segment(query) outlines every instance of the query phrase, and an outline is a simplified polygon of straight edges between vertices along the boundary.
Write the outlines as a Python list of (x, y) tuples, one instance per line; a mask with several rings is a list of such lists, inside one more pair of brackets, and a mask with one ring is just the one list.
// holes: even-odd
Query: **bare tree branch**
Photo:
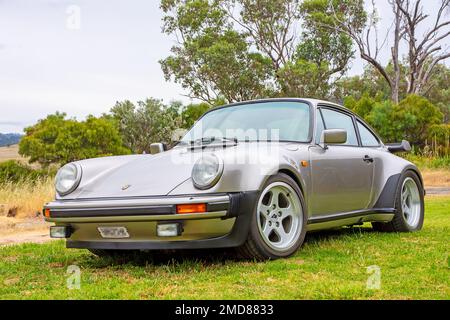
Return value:
[[(418, 40), (417, 32), (422, 22), (429, 18), (429, 15), (423, 13), (423, 9), (420, 0), (416, 1), (414, 7), (410, 6), (410, 1), (396, 0), (396, 4), (403, 14), (405, 33), (405, 39), (409, 45), (408, 59), (409, 63), (408, 86), (408, 93), (412, 93), (421, 94), (426, 82), (435, 66), (438, 62), (448, 58), (448, 54), (442, 51), (442, 47), (438, 43), (446, 39), (450, 36), (450, 30), (445, 31), (445, 27), (450, 26), (450, 20), (442, 21), (445, 9), (450, 8), (450, 0), (441, 0), (441, 4), (438, 11), (432, 28), (423, 35), (422, 39)], [(443, 52), (439, 55), (433, 57), (433, 55), (440, 52)]]

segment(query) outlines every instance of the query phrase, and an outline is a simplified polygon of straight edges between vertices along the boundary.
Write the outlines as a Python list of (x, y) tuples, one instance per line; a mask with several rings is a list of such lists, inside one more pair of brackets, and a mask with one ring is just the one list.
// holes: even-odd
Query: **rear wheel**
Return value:
[(397, 188), (395, 205), (396, 209), (396, 212), (392, 221), (387, 223), (372, 223), (375, 230), (389, 232), (408, 232), (417, 231), (421, 229), (423, 225), (424, 215), (424, 193), (422, 185), (416, 173), (412, 171), (406, 171), (401, 177)]
[(260, 260), (287, 257), (295, 253), (304, 241), (306, 230), (306, 216), (304, 200), (301, 191), (295, 181), (285, 174), (280, 173), (269, 178), (265, 184), (257, 202), (255, 210), (253, 214), (249, 234), (247, 240), (238, 250), (241, 256)]

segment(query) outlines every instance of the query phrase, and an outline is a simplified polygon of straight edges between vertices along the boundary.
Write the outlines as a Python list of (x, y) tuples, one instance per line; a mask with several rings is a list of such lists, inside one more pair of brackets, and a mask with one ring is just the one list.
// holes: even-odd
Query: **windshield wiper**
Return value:
[[(225, 137), (207, 136), (209, 137), (203, 137), (194, 141), (194, 143), (209, 144), (215, 141), (221, 140), (223, 142), (232, 142), (237, 143), (238, 141), (236, 137), (231, 138)], [(191, 143), (192, 145), (192, 140)]]
[(187, 141), (180, 141), (179, 143), (184, 145), (186, 144), (191, 146), (198, 145), (208, 145), (212, 143), (217, 141), (221, 141), (222, 143), (231, 142), (235, 144), (237, 144), (239, 140), (235, 137), (232, 138), (224, 137), (206, 136), (208, 137), (204, 137), (193, 140)]
[(192, 147), (196, 145), (199, 146), (208, 145), (214, 142), (219, 141), (223, 143), (224, 144), (228, 142), (232, 142), (234, 145), (238, 144), (238, 140), (237, 137), (230, 138), (226, 137), (206, 136), (208, 137), (204, 137), (193, 140), (187, 141), (179, 141), (174, 145), (188, 145)]

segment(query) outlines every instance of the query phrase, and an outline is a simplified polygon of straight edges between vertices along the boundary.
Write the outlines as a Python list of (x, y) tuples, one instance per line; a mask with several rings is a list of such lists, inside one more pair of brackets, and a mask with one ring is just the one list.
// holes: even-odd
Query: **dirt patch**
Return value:
[(42, 243), (50, 240), (49, 233), (49, 226), (53, 224), (44, 221), (43, 217), (27, 218), (17, 218), (4, 216), (0, 216), (0, 246), (5, 245), (29, 242), (38, 243)]
[(5, 286), (15, 285), (15, 284), (19, 283), (21, 279), (17, 277), (13, 278), (10, 278), (3, 281), (5, 282), (3, 282)]
[(17, 244), (24, 243), (44, 243), (53, 240), (49, 236), (48, 230), (40, 230), (42, 231), (36, 230), (38, 231), (28, 231), (19, 233), (15, 233), (6, 235), (0, 235), (0, 246)]
[(42, 216), (38, 217), (16, 217), (0, 216), (0, 236), (16, 233), (21, 233), (29, 231), (43, 230), (48, 228), (51, 224), (46, 222)]
[(25, 158), (21, 157), (18, 152), (19, 148), (17, 144), (15, 145), (0, 147), (0, 161), (17, 160), (25, 160)]
[(450, 170), (440, 169), (426, 169), (421, 171), (422, 176), (424, 181), (424, 184), (427, 189), (430, 187), (446, 187), (450, 188)]

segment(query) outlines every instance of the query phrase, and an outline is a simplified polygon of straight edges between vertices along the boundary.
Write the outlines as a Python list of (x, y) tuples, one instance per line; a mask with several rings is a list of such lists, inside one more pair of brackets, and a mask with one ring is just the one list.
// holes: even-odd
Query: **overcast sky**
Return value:
[[(58, 110), (81, 119), (88, 114), (98, 115), (109, 110), (116, 101), (128, 99), (134, 101), (150, 97), (160, 98), (167, 102), (174, 100), (190, 101), (183, 95), (182, 87), (165, 81), (158, 61), (168, 55), (170, 47), (174, 44), (174, 40), (161, 32), (161, 13), (158, 0), (0, 0), (0, 132), (22, 132), (23, 128)], [(357, 59), (352, 62), (351, 74), (360, 73), (364, 64)], [(377, 0), (381, 17), (388, 17), (388, 11), (384, 0)], [(436, 0), (426, 0), (430, 7)]]

